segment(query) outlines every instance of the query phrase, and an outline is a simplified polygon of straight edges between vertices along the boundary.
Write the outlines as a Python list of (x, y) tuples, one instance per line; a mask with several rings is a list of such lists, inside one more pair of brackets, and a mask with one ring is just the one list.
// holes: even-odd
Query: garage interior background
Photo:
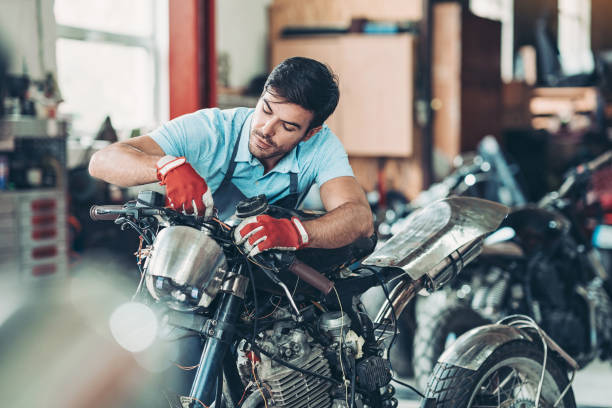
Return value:
[[(0, 0), (0, 45), (8, 56), (8, 78), (0, 107), (4, 115), (0, 136), (0, 271), (5, 282), (0, 299), (0, 325), (26, 303), (40, 300), (33, 290), (52, 298), (67, 296), (78, 308), (65, 308), (63, 316), (39, 316), (18, 328), (41, 340), (50, 351), (32, 355), (28, 350), (44, 346), (25, 344), (2, 372), (3, 378), (14, 369), (13, 384), (28, 382), (22, 363), (38, 364), (40, 358), (49, 358), (56, 370), (35, 378), (34, 384), (68, 406), (102, 398), (106, 387), (124, 387), (114, 375), (115, 370), (142, 369), (91, 324), (129, 296), (134, 283), (133, 252), (138, 248), (135, 235), (89, 221), (88, 211), (91, 204), (122, 203), (134, 197), (141, 188), (124, 189), (91, 179), (86, 171), (89, 158), (96, 151), (114, 141), (145, 134), (167, 120), (204, 107), (254, 106), (269, 69), (288, 56), (304, 55), (328, 62), (340, 78), (341, 102), (328, 124), (343, 142), (359, 182), (365, 190), (380, 221), (394, 202), (413, 199), (433, 182), (443, 180), (453, 169), (458, 155), (474, 151), (485, 135), (493, 135), (516, 168), (520, 169), (519, 180), (529, 202), (558, 187), (567, 168), (611, 146), (612, 1), (604, 0), (473, 0), (469, 1), (265, 0), (95, 0)], [(604, 387), (612, 378), (610, 365), (597, 365), (578, 376), (577, 397), (582, 405), (612, 406), (612, 394)], [(85, 392), (64, 400), (56, 393), (66, 379), (76, 380), (72, 368), (88, 360), (88, 374), (77, 379)], [(97, 344), (102, 354), (93, 359), (76, 345)], [(97, 382), (102, 372), (106, 383)]]

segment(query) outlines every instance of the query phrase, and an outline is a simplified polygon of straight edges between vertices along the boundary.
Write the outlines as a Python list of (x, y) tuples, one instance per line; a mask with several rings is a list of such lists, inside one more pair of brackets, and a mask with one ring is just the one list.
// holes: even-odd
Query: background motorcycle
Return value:
[[(408, 214), (440, 199), (455, 195), (477, 197), (499, 202), (508, 206), (524, 205), (527, 201), (516, 177), (518, 170), (506, 160), (496, 139), (487, 135), (479, 144), (476, 152), (458, 156), (455, 160), (456, 169), (439, 183), (435, 183), (428, 189), (422, 192), (410, 203), (399, 200), (388, 200), (388, 208), (377, 218), (383, 220), (377, 227), (379, 239), (384, 240), (402, 230)], [(437, 359), (430, 357), (430, 340), (424, 336), (416, 343), (413, 335), (417, 327), (421, 328), (440, 312), (440, 299), (445, 299), (445, 293), (436, 293), (429, 299), (421, 297), (411, 304), (400, 320), (399, 327), (400, 334), (396, 346), (392, 351), (392, 356), (397, 359), (396, 370), (401, 377), (415, 377), (419, 388), (424, 389), (427, 384), (427, 379)], [(460, 326), (451, 328), (458, 335), (476, 326), (488, 322), (474, 313), (468, 321), (455, 322)], [(456, 290), (462, 283), (461, 279), (452, 281), (446, 286)], [(375, 307), (384, 301), (383, 293), (378, 291), (378, 302), (373, 302)]]
[(479, 144), (476, 152), (464, 154), (456, 157), (454, 161), (455, 170), (439, 182), (433, 184), (409, 202), (400, 194), (392, 191), (388, 194), (385, 208), (375, 209), (378, 238), (384, 240), (403, 229), (403, 222), (411, 212), (441, 199), (451, 196), (464, 196), (477, 197), (501, 203), (508, 206), (524, 205), (527, 201), (515, 175), (519, 172), (517, 168), (508, 164), (496, 139), (492, 136), (485, 136)]
[(572, 170), (559, 190), (547, 194), (538, 205), (530, 205), (517, 208), (507, 218), (498, 232), (494, 233), (485, 244), (482, 256), (464, 272), (447, 293), (433, 294), (429, 300), (428, 318), (420, 319), (415, 336), (415, 343), (419, 358), (415, 370), (419, 376), (418, 384), (426, 383), (428, 371), (445, 349), (461, 334), (477, 326), (517, 313), (528, 314), (583, 367), (597, 356), (604, 359), (612, 357), (612, 286), (605, 265), (606, 254), (593, 246), (590, 239), (594, 226), (603, 215), (597, 202), (589, 191), (593, 173), (612, 162), (612, 151)]

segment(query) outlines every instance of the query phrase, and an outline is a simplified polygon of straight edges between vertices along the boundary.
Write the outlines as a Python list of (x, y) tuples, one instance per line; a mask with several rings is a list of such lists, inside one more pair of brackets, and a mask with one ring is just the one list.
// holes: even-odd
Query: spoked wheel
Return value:
[[(444, 363), (438, 363), (428, 384), (427, 397), (436, 399), (438, 408), (532, 408), (536, 406), (537, 391), (542, 373), (543, 350), (541, 345), (525, 341), (516, 341), (500, 347), (488, 357), (479, 369), (475, 371)], [(552, 408), (569, 383), (567, 376), (549, 351), (539, 405), (543, 408)], [(561, 408), (575, 408), (576, 406), (572, 390), (570, 388), (556, 407)]]
[(430, 375), (439, 357), (459, 336), (476, 327), (490, 323), (471, 308), (469, 304), (454, 300), (440, 300), (437, 294), (446, 295), (442, 292), (436, 292), (424, 301), (420, 301), (420, 306), (417, 310), (417, 326), (414, 337), (414, 352), (413, 365), (416, 381), (419, 389), (425, 389)]

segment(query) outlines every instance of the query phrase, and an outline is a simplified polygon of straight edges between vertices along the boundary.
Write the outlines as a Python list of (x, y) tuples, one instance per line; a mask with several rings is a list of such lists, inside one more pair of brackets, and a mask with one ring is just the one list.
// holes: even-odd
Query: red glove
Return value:
[(304, 247), (308, 244), (309, 240), (308, 234), (301, 221), (295, 217), (288, 219), (278, 219), (265, 215), (260, 215), (247, 218), (238, 225), (234, 231), (234, 239), (236, 244), (242, 245), (250, 257), (254, 256), (264, 251), (272, 249), (285, 250), (296, 250)]
[(185, 157), (164, 156), (157, 163), (157, 177), (161, 185), (166, 185), (167, 206), (177, 210), (182, 210), (184, 214), (204, 215), (206, 217), (210, 217), (213, 213), (214, 205), (212, 195), (205, 181), (193, 168), (188, 162), (187, 164)]

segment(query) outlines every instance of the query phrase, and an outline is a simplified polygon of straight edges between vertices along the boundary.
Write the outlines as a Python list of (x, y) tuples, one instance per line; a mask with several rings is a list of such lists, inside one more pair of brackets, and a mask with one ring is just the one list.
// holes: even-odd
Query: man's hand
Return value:
[(164, 156), (157, 163), (157, 177), (161, 185), (166, 185), (167, 205), (176, 210), (182, 210), (184, 214), (204, 215), (206, 218), (212, 216), (214, 205), (212, 195), (204, 179), (186, 161), (185, 157)]
[(247, 218), (238, 225), (234, 231), (234, 239), (237, 245), (242, 245), (250, 257), (254, 256), (264, 251), (272, 249), (285, 250), (297, 250), (306, 246), (309, 241), (309, 236), (301, 221), (295, 217), (288, 219), (278, 219), (265, 215), (260, 215)]

